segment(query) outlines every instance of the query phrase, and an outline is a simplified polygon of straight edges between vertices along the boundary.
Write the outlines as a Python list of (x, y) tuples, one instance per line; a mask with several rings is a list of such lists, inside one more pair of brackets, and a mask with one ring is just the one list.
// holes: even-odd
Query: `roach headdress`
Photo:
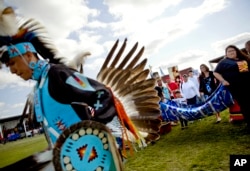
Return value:
[(15, 13), (12, 7), (7, 7), (2, 9), (0, 13), (0, 62), (6, 62), (10, 58), (15, 56), (12, 55), (22, 54), (28, 51), (30, 51), (34, 53), (38, 53), (41, 57), (47, 60), (51, 63), (62, 63), (62, 57), (58, 57), (58, 53), (55, 47), (50, 39), (48, 38), (46, 30), (41, 24), (33, 19), (18, 18)]

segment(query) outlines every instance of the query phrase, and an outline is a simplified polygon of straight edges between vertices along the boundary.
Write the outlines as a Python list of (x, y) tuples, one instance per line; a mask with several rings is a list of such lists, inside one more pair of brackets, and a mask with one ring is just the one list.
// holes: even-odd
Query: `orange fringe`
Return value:
[[(139, 135), (137, 130), (136, 128), (126, 113), (124, 108), (121, 102), (113, 95), (113, 98), (116, 110), (123, 129), (122, 130), (122, 141), (123, 145), (122, 148), (126, 155), (126, 151), (125, 146), (126, 144), (128, 145), (130, 150), (130, 154), (133, 155), (133, 148), (130, 141), (129, 142), (128, 135), (126, 129), (126, 128), (135, 136), (136, 140), (138, 140), (140, 139), (138, 135)], [(126, 143), (125, 142), (125, 136), (127, 140)], [(111, 89), (110, 91), (112, 92)]]

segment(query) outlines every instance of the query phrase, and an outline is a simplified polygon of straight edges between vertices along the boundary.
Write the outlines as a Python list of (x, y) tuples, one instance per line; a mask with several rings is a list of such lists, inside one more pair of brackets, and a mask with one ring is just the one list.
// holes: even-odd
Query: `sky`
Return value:
[[(14, 7), (15, 11), (19, 16), (27, 18), (34, 18), (46, 27), (49, 36), (53, 41), (60, 53), (70, 60), (77, 54), (84, 51), (88, 51), (92, 54), (86, 59), (84, 67), (84, 74), (91, 78), (95, 78), (104, 60), (115, 41), (119, 39), (121, 45), (124, 39), (127, 38), (127, 51), (137, 42), (139, 43), (138, 49), (145, 47), (143, 57), (148, 59), (147, 67), (151, 64), (153, 72), (159, 72), (160, 67), (166, 75), (169, 67), (177, 65), (180, 70), (190, 67), (195, 69), (199, 69), (200, 64), (208, 64), (208, 60), (224, 55), (224, 51), (225, 47), (231, 44), (235, 45), (240, 48), (243, 48), (246, 41), (250, 39), (250, 26), (249, 22), (250, 10), (250, 0), (159, 0), (65, 0), (44, 0), (40, 1), (20, 0), (7, 0), (4, 5)], [(35, 82), (33, 81), (24, 81), (20, 78), (10, 73), (7, 68), (0, 69), (0, 119), (21, 114), (23, 110), (27, 96), (31, 92)]]

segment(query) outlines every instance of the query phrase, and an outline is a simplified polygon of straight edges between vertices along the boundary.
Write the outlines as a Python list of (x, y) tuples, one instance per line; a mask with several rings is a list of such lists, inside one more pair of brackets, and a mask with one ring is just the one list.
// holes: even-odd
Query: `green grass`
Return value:
[(199, 171), (229, 171), (229, 164), (230, 154), (250, 154), (250, 134), (246, 134), (244, 130), (246, 124), (233, 124), (229, 123), (229, 116), (226, 110), (222, 115), (222, 122), (218, 124), (215, 124), (215, 116), (210, 116), (201, 120), (202, 121), (196, 120), (193, 124), (189, 124), (189, 128), (185, 130), (181, 130), (179, 125), (172, 128), (171, 132), (162, 136), (160, 140), (155, 144), (137, 153), (132, 157), (129, 158), (125, 166), (127, 171)]
[[(227, 111), (222, 113), (222, 122), (218, 124), (215, 124), (215, 116), (210, 116), (201, 120), (194, 121), (194, 124), (189, 124), (189, 129), (181, 130), (179, 125), (172, 128), (171, 132), (162, 136), (160, 140), (153, 145), (149, 145), (146, 149), (140, 150), (132, 156), (129, 156), (125, 164), (125, 170), (128, 171), (229, 171), (229, 160), (230, 154), (250, 154), (250, 134), (246, 134), (244, 130), (245, 124), (235, 124), (229, 123), (229, 116)], [(0, 167), (4, 166), (35, 152), (40, 151), (46, 148), (46, 143), (43, 136), (37, 136), (32, 138), (28, 138), (14, 142), (8, 143), (4, 145), (0, 145)]]
[(0, 168), (4, 166), (8, 165), (19, 160), (28, 156), (36, 152), (45, 150), (46, 146), (47, 148), (47, 143), (45, 139), (44, 135), (36, 135), (36, 136), (28, 138), (21, 139), (16, 141), (5, 143), (7, 144), (0, 144)]

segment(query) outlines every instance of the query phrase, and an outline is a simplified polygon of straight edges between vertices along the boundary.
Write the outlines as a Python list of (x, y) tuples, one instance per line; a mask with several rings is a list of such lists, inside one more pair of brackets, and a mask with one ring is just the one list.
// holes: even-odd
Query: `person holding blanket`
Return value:
[[(219, 84), (219, 82), (215, 77), (213, 74), (213, 72), (209, 70), (208, 66), (204, 64), (201, 64), (200, 67), (201, 73), (199, 77), (199, 81), (200, 83), (199, 90), (201, 95), (204, 99), (204, 101), (215, 91)], [(218, 112), (216, 112), (216, 123), (219, 123), (221, 120), (220, 113)]]
[(249, 72), (250, 57), (241, 52), (239, 48), (234, 45), (230, 45), (226, 47), (225, 52), (225, 58), (220, 61), (216, 67), (214, 71), (214, 75), (222, 84), (228, 88), (233, 97), (238, 103), (241, 109), (241, 111), (247, 124), (246, 129), (249, 134), (250, 132), (250, 101), (246, 99), (250, 98), (250, 70)]

